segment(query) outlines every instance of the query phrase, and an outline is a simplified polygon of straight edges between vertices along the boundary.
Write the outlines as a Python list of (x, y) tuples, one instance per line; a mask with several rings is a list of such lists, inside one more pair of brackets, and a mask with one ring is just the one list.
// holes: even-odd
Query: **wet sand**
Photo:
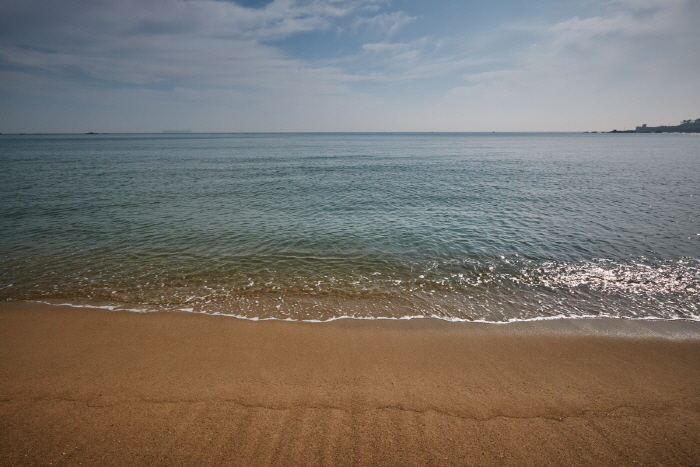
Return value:
[(0, 465), (327, 465), (331, 466), (496, 465), (700, 465), (700, 323), (585, 320), (492, 325), (449, 323), (432, 320), (390, 321), (343, 320), (327, 323), (254, 322), (226, 317), (179, 313), (139, 314), (14, 302), (0, 303)]

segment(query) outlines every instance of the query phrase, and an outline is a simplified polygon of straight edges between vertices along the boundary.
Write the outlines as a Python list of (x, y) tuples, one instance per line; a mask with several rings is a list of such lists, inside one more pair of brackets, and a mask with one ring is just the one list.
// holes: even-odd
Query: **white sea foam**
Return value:
[(662, 317), (648, 316), (622, 317), (611, 314), (593, 314), (571, 315), (563, 314), (547, 316), (540, 316), (521, 318), (511, 318), (503, 320), (472, 319), (432, 314), (426, 314), (404, 315), (395, 317), (387, 316), (373, 316), (339, 315), (330, 317), (326, 319), (297, 319), (289, 317), (282, 318), (271, 316), (264, 317), (218, 311), (197, 311), (192, 308), (178, 308), (174, 310), (168, 310), (160, 308), (133, 308), (116, 305), (102, 305), (86, 303), (58, 302), (52, 302), (36, 300), (30, 300), (29, 302), (55, 306), (65, 306), (69, 307), (143, 313), (171, 312), (173, 311), (218, 316), (222, 316), (251, 321), (271, 321), (317, 323), (325, 323), (342, 320), (385, 321), (397, 321), (431, 319), (455, 323), (471, 323), (499, 325), (545, 321), (592, 320), (603, 320), (607, 319), (633, 321), (648, 321), (671, 322), (677, 321), (700, 322), (700, 317), (683, 318), (679, 317)]

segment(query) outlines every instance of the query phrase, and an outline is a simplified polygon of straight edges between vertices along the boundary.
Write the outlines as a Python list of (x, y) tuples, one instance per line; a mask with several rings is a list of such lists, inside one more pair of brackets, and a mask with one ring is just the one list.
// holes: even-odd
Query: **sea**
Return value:
[(368, 319), (436, 318), (449, 321), (504, 322), (590, 317), (700, 321), (700, 136), (687, 134), (524, 133), (336, 133), (170, 134), (0, 135), (0, 301), (19, 300), (116, 310), (209, 313), (258, 320), (328, 321), (343, 318)]

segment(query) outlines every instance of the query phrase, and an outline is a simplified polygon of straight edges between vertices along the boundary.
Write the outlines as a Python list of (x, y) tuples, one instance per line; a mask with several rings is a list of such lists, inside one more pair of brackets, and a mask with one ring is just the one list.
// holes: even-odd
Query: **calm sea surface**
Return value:
[(558, 317), (601, 316), (700, 320), (700, 136), (672, 134), (465, 134), (217, 134), (0, 136), (0, 300), (31, 300), (144, 311), (173, 310), (228, 314), (255, 319), (327, 320), (345, 316), (364, 318), (438, 317), (449, 320), (504, 321)]

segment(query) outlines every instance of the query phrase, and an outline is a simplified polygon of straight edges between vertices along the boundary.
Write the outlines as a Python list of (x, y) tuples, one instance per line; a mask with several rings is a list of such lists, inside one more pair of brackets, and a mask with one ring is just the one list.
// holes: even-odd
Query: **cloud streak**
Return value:
[[(86, 86), (163, 88), (189, 87), (193, 89), (216, 88), (276, 87), (280, 82), (280, 72), (291, 79), (304, 67), (307, 75), (311, 70), (297, 60), (285, 56), (264, 42), (303, 32), (328, 28), (332, 19), (345, 15), (362, 6), (364, 2), (306, 2), (276, 1), (260, 11), (244, 8), (230, 2), (157, 0), (151, 2), (117, 1), (106, 2), (51, 2), (47, 9), (44, 2), (14, 2), (3, 7), (10, 12), (4, 18), (3, 23), (22, 22), (21, 30), (2, 34), (2, 68), (78, 83)], [(317, 71), (322, 79), (329, 74), (327, 69)], [(0, 29), (10, 31), (6, 23)]]

